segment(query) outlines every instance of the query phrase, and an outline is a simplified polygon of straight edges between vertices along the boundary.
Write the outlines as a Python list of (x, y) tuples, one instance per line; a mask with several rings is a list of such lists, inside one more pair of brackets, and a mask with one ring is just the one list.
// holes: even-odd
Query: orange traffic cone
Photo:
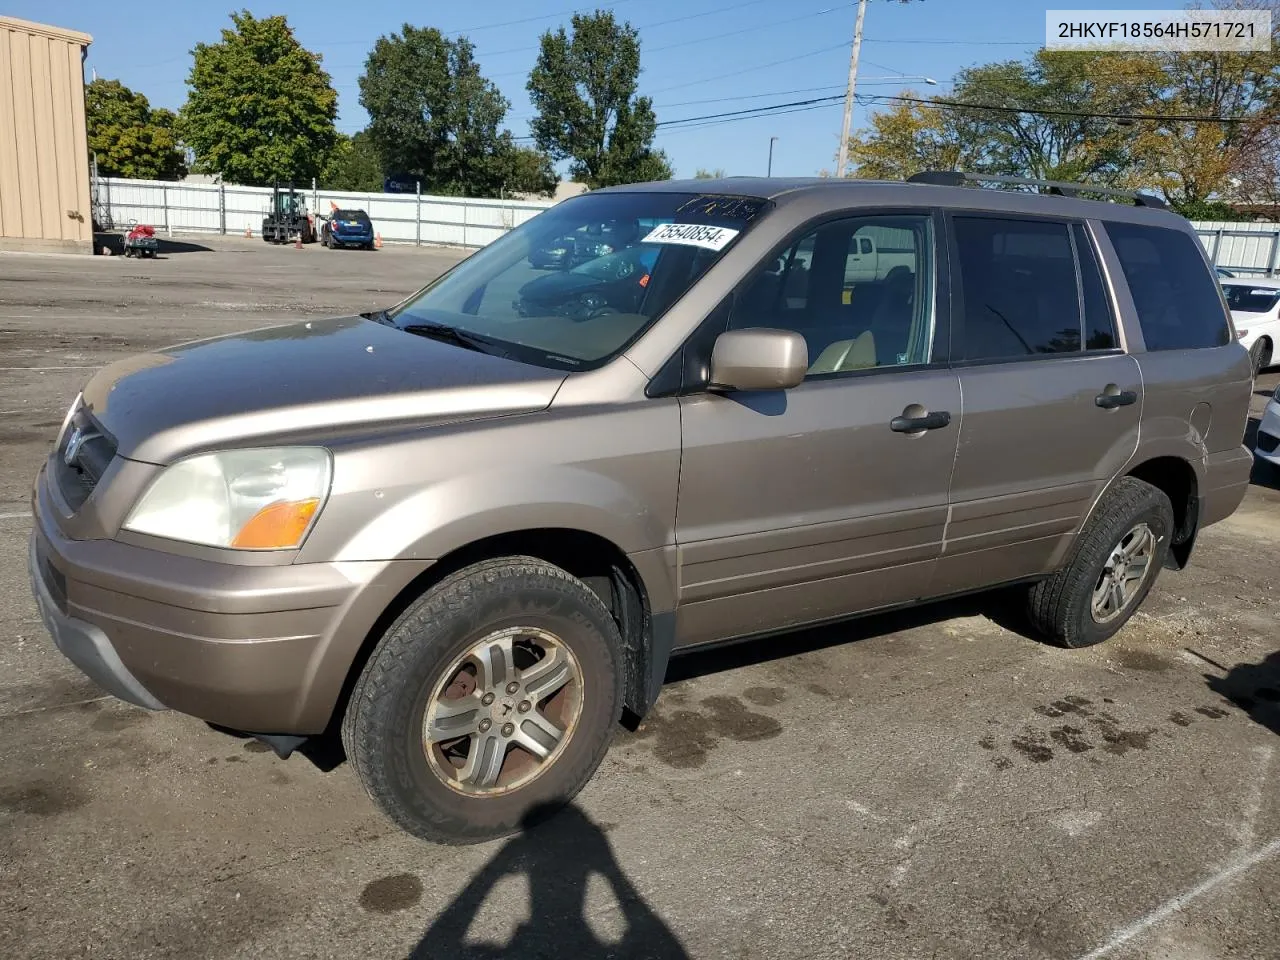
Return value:
[(299, 250), (303, 249), (302, 238), (300, 233), (296, 238), (294, 247)]
[(381, 249), (383, 244), (381, 239), (380, 232), (375, 234), (375, 249)]
[(252, 238), (252, 230), (251, 225), (246, 225), (244, 236), (247, 238)]

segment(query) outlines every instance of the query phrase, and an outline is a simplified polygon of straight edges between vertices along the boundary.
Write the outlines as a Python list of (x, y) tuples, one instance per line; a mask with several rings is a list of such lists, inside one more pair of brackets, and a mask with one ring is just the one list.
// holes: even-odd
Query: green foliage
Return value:
[(327, 73), (320, 67), (320, 57), (300, 46), (283, 15), (257, 19), (247, 10), (230, 15), (235, 29), (223, 29), (220, 43), (195, 45), (194, 63), (188, 78), (189, 97), (180, 114), (183, 139), (195, 151), (198, 169), (219, 173), (227, 182), (269, 186), (275, 179), (307, 182), (318, 174), (338, 139), (334, 124), (338, 100)]
[(694, 175), (694, 179), (719, 179), (725, 177), (725, 172), (723, 168), (717, 168), (713, 170), (708, 170), (704, 168), (698, 168)]
[(517, 148), (509, 131), (498, 129), (511, 105), (491, 82), (484, 78), (474, 57), (474, 47), (464, 36), (451, 41), (435, 28), (418, 28), (405, 24), (399, 34), (379, 38), (367, 59), (365, 72), (360, 79), (360, 101), (370, 115), (369, 137), (388, 170), (418, 175), (426, 193), (471, 196), (496, 196), (504, 189), (542, 192), (554, 188), (555, 178), (548, 159)]
[(549, 156), (541, 151), (530, 147), (515, 147), (508, 156), (505, 188), (508, 193), (518, 193), (544, 197), (552, 196), (559, 181)]
[(1251, 214), (1244, 213), (1227, 203), (1219, 201), (1197, 200), (1183, 202), (1175, 201), (1171, 204), (1177, 212), (1187, 219), (1197, 221), (1245, 221), (1254, 219)]
[[(1280, 18), (1273, 17), (1272, 50), (1255, 52), (1140, 53), (1040, 51), (1027, 60), (982, 65), (962, 72), (951, 94), (926, 103), (902, 103), (872, 114), (869, 126), (850, 139), (850, 152), (859, 176), (901, 178), (923, 169), (955, 169), (1156, 189), (1187, 216), (1230, 220), (1228, 201), (1274, 203), (1280, 196)], [(1244, 9), (1274, 9), (1276, 0), (1221, 0), (1216, 6)], [(1179, 117), (1240, 117), (1234, 122), (1186, 120)], [(966, 109), (954, 103), (982, 105), (993, 109)]]
[(597, 10), (594, 14), (575, 14), (572, 18), (572, 37), (563, 27), (542, 36), (540, 53), (527, 85), (537, 115), (531, 126), (538, 146), (557, 160), (569, 159), (571, 177), (592, 187), (671, 178), (671, 168), (664, 153), (653, 149), (656, 119), (650, 98), (635, 96), (640, 66), (639, 33), (628, 23), (619, 24), (609, 12)]
[(352, 136), (340, 134), (319, 176), (319, 183), (322, 189), (352, 192), (382, 192), (384, 183), (384, 172), (381, 159), (367, 132), (361, 131)]
[(159, 180), (179, 180), (187, 174), (185, 153), (179, 143), (175, 129), (176, 117), (170, 110), (151, 108), (146, 97), (129, 89), (117, 80), (95, 79), (84, 89), (89, 151), (97, 157), (98, 172), (103, 176)]

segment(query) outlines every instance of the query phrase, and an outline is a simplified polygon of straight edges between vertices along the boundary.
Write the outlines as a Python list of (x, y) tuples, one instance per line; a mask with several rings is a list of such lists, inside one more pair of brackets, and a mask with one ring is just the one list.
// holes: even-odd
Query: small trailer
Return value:
[(123, 252), (126, 257), (155, 258), (158, 248), (158, 243), (153, 226), (142, 224), (132, 221), (123, 242)]

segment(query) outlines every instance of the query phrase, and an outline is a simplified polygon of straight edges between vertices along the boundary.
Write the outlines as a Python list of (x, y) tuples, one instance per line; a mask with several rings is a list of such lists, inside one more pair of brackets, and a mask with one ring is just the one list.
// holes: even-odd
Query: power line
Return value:
[(963, 40), (931, 38), (894, 39), (882, 39), (864, 38), (864, 43), (931, 45), (951, 45), (984, 46), (1001, 45), (1024, 46), (1042, 46), (1042, 40), (1026, 41)]
[[(701, 44), (784, 24), (789, 24), (839, 11), (854, 4), (846, 3), (805, 14), (795, 15), (780, 19), (756, 24), (735, 30), (722, 32), (654, 47), (648, 47), (641, 43), (641, 53), (655, 53), (691, 45)], [(637, 27), (638, 32), (726, 11), (735, 11), (760, 2), (774, 2), (774, 0), (750, 0), (746, 3), (733, 4), (696, 14), (661, 21)], [(499, 51), (477, 51), (477, 58), (517, 52), (531, 52), (540, 50), (540, 46), (527, 46)], [(487, 75), (496, 78), (520, 75), (529, 72), (524, 70), (511, 70)]]
[(1204, 123), (1238, 123), (1254, 121), (1256, 117), (1249, 116), (1179, 115), (1142, 114), (1044, 109), (968, 103), (958, 101), (887, 95), (871, 95), (860, 99), (863, 103), (890, 101), (915, 103), (926, 105), (1016, 114), (1030, 114), (1046, 116), (1062, 116), (1095, 119)]
[[(446, 36), (455, 37), (480, 31), (524, 24), (582, 13), (589, 13), (594, 11), (597, 7), (582, 7), (505, 21), (488, 23), (446, 32)], [(331, 41), (323, 45), (330, 46), (365, 45), (372, 46), (381, 36), (372, 41), (347, 39)], [(612, 7), (629, 3), (636, 2), (636, 0), (609, 0), (609, 6), (604, 8), (611, 11)]]
[(768, 115), (775, 110), (786, 107), (795, 107), (829, 103), (843, 99), (843, 94), (837, 95), (752, 108), (658, 122), (657, 127), (668, 127), (698, 121), (704, 121), (723, 118), (739, 117), (744, 119), (753, 114)]
[(738, 70), (702, 78), (653, 90), (645, 91), (646, 95), (673, 90), (748, 73), (752, 73), (765, 68), (793, 62), (834, 50), (847, 48), (848, 44), (844, 42), (837, 44), (823, 47), (790, 57), (762, 64), (758, 64)]

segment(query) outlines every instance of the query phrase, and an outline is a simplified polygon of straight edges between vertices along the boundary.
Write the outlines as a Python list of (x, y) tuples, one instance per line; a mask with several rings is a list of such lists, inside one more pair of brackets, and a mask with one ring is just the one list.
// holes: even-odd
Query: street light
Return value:
[(767, 177), (771, 177), (773, 149), (773, 143), (779, 139), (777, 136), (771, 136), (769, 142), (768, 164), (767, 171)]

